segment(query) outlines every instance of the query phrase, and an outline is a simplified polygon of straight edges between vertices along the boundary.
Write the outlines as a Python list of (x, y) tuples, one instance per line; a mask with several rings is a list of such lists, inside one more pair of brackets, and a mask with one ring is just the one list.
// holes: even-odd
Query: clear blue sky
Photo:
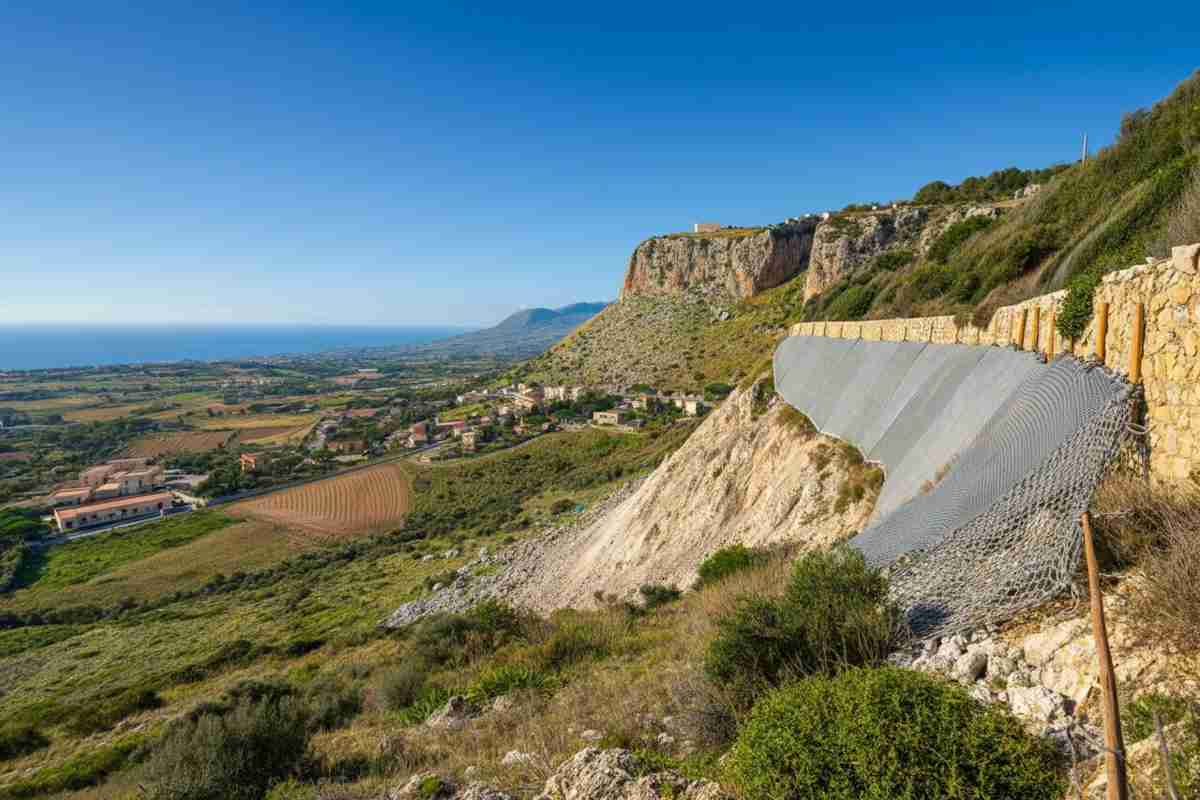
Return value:
[(42, 3), (0, 7), (0, 321), (250, 321), (396, 324), (489, 323), (518, 308), (614, 297), (631, 248), (647, 235), (683, 229), (698, 219), (751, 225), (862, 200), (904, 198), (930, 179), (951, 181), (1010, 165), (1030, 167), (1076, 158), (1084, 130), (1097, 145), (1111, 140), (1122, 112), (1153, 103), (1196, 68), (1200, 15), (1193, 6), (1159, 7), (1009, 4), (992, 14), (984, 3), (886, 4), (461, 3), (441, 1), (340, 4)]

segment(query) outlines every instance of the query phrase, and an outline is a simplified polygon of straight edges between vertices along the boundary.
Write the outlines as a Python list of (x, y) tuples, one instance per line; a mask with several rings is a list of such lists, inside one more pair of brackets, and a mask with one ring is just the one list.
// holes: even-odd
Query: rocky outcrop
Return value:
[(671, 769), (639, 776), (644, 771), (635, 756), (627, 750), (586, 748), (566, 762), (547, 780), (542, 793), (535, 800), (725, 800), (729, 798), (716, 783), (704, 780), (689, 780)]
[(904, 208), (850, 215), (840, 215), (820, 224), (815, 232), (805, 287), (805, 299), (822, 292), (841, 278), (852, 274), (886, 251), (907, 246), (915, 250), (928, 216), (928, 210), (922, 207), (904, 207)]
[(836, 216), (820, 224), (815, 233), (805, 287), (805, 299), (822, 292), (842, 278), (847, 277), (868, 266), (879, 256), (890, 251), (909, 250), (916, 256), (924, 256), (939, 236), (954, 223), (976, 216), (996, 217), (1003, 213), (999, 207), (992, 205), (964, 205), (958, 206), (924, 207), (915, 206)]
[(806, 420), (780, 402), (767, 408), (769, 398), (759, 396), (762, 386), (734, 392), (688, 439), (635, 490), (600, 520), (547, 544), (530, 570), (531, 579), (513, 594), (515, 602), (546, 612), (562, 606), (593, 606), (596, 593), (630, 597), (645, 583), (691, 585), (702, 560), (716, 549), (737, 543), (754, 546), (790, 544), (805, 548), (823, 547), (841, 541), (863, 526), (875, 502), (869, 491), (861, 500), (838, 502), (839, 490), (853, 476), (840, 444), (805, 427)]
[(744, 233), (716, 232), (712, 234), (678, 234), (648, 239), (637, 246), (630, 259), (621, 293), (622, 300), (632, 296), (697, 294), (715, 300), (743, 299), (782, 284), (804, 270), (808, 264), (816, 222), (809, 220), (796, 224), (783, 225)]

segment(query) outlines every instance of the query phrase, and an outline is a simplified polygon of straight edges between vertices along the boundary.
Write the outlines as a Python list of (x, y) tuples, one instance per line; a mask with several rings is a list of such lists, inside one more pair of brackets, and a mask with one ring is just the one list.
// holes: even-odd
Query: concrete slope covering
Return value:
[(868, 460), (882, 464), (887, 477), (874, 513), (879, 520), (913, 498), (974, 440), (1024, 380), (1049, 368), (1031, 354), (993, 348), (902, 342), (872, 342), (791, 336), (775, 352), (776, 390), (794, 407), (805, 413), (820, 430), (857, 446)]
[(866, 458), (884, 465), (886, 477), (871, 525), (851, 541), (873, 563), (885, 565), (910, 556), (893, 571), (892, 587), (915, 628), (942, 631), (998, 619), (1054, 596), (1069, 583), (1079, 557), (1078, 517), (1087, 507), (1097, 483), (1124, 440), (1130, 413), (1132, 387), (1105, 369), (1067, 356), (1044, 365), (1035, 355), (1012, 350), (954, 345), (793, 337), (780, 344), (775, 357), (776, 388), (786, 401), (808, 415), (818, 429), (858, 446)]

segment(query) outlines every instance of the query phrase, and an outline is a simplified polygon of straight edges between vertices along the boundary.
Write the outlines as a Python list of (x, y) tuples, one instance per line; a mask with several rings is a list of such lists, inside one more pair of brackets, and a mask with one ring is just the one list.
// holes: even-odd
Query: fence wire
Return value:
[[(860, 402), (890, 418), (887, 432), (871, 435), (891, 447), (874, 446), (892, 482), (897, 468), (919, 466), (923, 474), (902, 476), (907, 495), (851, 541), (873, 565), (887, 567), (894, 599), (902, 606), (913, 633), (924, 638), (1002, 620), (1068, 591), (1081, 559), (1082, 541), (1079, 522), (1105, 472), (1127, 449), (1139, 394), (1132, 385), (1098, 364), (1064, 356), (1042, 365), (1033, 354), (1001, 350), (981, 361), (980, 348), (929, 344), (905, 360), (905, 373), (917, 381), (891, 380), (900, 396), (892, 403), (876, 395), (860, 399), (854, 376), (877, 375), (887, 366), (873, 364), (875, 342), (840, 342), (813, 337), (781, 347), (776, 357), (776, 383), (785, 400), (807, 414), (815, 408), (814, 425), (863, 448), (856, 436), (866, 428), (846, 429), (834, 418), (850, 418), (839, 404)], [(806, 375), (795, 368), (826, 363), (832, 358), (841, 359), (833, 374), (846, 377), (845, 386), (823, 369)], [(935, 484), (925, 476), (941, 458), (949, 467)], [(821, 402), (809, 403), (814, 386), (821, 386)], [(942, 431), (946, 425), (959, 427), (949, 439)], [(916, 426), (904, 418), (909, 411), (921, 420)], [(927, 481), (922, 491), (912, 489), (918, 479)], [(894, 347), (880, 358), (894, 359)]]

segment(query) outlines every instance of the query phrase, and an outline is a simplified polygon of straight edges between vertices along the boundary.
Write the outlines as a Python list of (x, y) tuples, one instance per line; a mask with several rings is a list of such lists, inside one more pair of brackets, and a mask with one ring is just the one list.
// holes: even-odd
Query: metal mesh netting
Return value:
[(784, 341), (776, 355), (776, 385), (785, 400), (811, 417), (818, 428), (848, 440), (888, 471), (880, 504), (890, 483), (893, 491), (874, 523), (851, 541), (875, 565), (890, 565), (892, 591), (917, 635), (928, 636), (1002, 619), (1053, 597), (1069, 587), (1082, 551), (1078, 522), (1105, 470), (1119, 452), (1131, 418), (1134, 387), (1101, 367), (1065, 356), (1043, 365), (1032, 353), (948, 345), (859, 342), (810, 338)]

